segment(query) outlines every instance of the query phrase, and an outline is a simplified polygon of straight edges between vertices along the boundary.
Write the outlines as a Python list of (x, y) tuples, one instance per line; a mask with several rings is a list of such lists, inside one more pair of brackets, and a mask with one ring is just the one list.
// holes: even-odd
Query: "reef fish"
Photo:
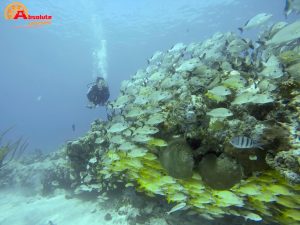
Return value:
[(120, 123), (116, 123), (112, 125), (107, 131), (110, 133), (117, 133), (122, 131), (128, 128), (128, 125), (126, 124)]
[(206, 114), (212, 117), (223, 118), (228, 117), (233, 115), (233, 114), (229, 109), (223, 108), (218, 108), (214, 109), (210, 111), (207, 113)]
[(209, 90), (209, 92), (215, 95), (219, 96), (223, 96), (230, 95), (231, 93), (230, 89), (227, 88), (223, 86), (218, 86), (216, 87), (212, 88), (214, 89)]
[(183, 202), (181, 203), (180, 203), (176, 205), (168, 212), (167, 213), (168, 215), (176, 211), (183, 209), (186, 205), (186, 204), (187, 203)]
[(251, 46), (251, 42), (247, 42), (246, 40), (242, 39), (236, 39), (232, 41), (228, 44), (227, 49), (228, 52), (233, 55), (236, 56), (240, 55), (243, 51), (247, 50)]
[(297, 13), (300, 13), (300, 0), (286, 0), (286, 2), (284, 12), (286, 17), (291, 13), (294, 11)]
[(265, 67), (263, 71), (260, 73), (259, 74), (266, 77), (271, 78), (279, 78), (284, 75), (282, 70), (281, 68), (281, 64), (279, 60), (275, 55), (271, 55), (267, 61), (265, 63), (263, 62), (264, 67)]
[(146, 120), (146, 124), (151, 125), (156, 125), (163, 122), (165, 119), (164, 120), (164, 115), (162, 114), (157, 113), (152, 115), (151, 115), (147, 121)]
[(245, 30), (247, 30), (258, 27), (262, 25), (268, 21), (272, 16), (272, 14), (265, 13), (262, 13), (258, 14), (246, 22), (243, 27), (238, 28), (242, 33)]
[(276, 33), (287, 25), (288, 25), (288, 23), (284, 21), (279, 21), (281, 22), (278, 22), (272, 25), (271, 29), (270, 27), (269, 36), (272, 37), (273, 37), (275, 33)]
[(136, 134), (143, 134), (145, 135), (158, 133), (159, 131), (159, 129), (155, 127), (146, 126), (145, 124), (145, 126), (137, 128), (133, 133)]
[(245, 136), (236, 136), (230, 140), (230, 143), (236, 148), (244, 149), (257, 148), (262, 148), (260, 144), (254, 140)]
[(288, 25), (284, 27), (276, 33), (274, 35), (271, 39), (264, 43), (267, 45), (277, 45), (281, 44), (298, 39), (299, 37), (300, 39), (300, 22), (299, 20), (295, 22)]

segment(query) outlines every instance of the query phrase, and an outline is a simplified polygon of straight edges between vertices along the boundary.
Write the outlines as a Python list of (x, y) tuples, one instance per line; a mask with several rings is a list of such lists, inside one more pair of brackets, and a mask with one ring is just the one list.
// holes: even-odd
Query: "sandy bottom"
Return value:
[(104, 218), (108, 212), (103, 209), (99, 209), (99, 207), (96, 203), (89, 201), (82, 201), (78, 199), (65, 199), (64, 195), (60, 194), (56, 196), (47, 198), (43, 197), (27, 197), (18, 192), (14, 192), (0, 191), (0, 224), (3, 225), (103, 225), (118, 224), (123, 225), (127, 224), (126, 218), (119, 215), (113, 212), (109, 212), (112, 216), (112, 220), (106, 221)]

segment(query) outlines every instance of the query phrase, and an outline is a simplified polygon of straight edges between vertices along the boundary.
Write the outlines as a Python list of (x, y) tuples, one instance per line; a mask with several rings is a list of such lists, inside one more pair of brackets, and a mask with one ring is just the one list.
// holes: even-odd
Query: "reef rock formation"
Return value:
[(186, 179), (191, 177), (193, 173), (193, 166), (194, 164), (191, 149), (188, 145), (184, 139), (180, 139), (170, 142), (170, 143), (166, 149), (160, 151), (160, 154), (159, 159), (164, 168), (169, 172), (167, 173), (173, 177), (181, 179)]
[(269, 165), (273, 168), (280, 172), (281, 176), (282, 175), (289, 180), (294, 183), (300, 183), (300, 177), (299, 173), (300, 169), (300, 149), (297, 150), (283, 151), (282, 151), (277, 154), (274, 156), (270, 154), (268, 154), (266, 160)]
[(241, 165), (238, 164), (237, 161), (223, 154), (218, 157), (213, 154), (209, 154), (204, 156), (204, 158), (200, 161), (199, 166), (199, 172), (204, 182), (208, 185), (214, 189), (222, 190), (230, 188), (241, 181), (243, 174)]

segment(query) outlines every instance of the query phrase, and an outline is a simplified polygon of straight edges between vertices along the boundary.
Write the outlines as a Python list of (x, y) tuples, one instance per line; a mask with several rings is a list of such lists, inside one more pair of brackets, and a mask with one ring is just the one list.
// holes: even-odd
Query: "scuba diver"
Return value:
[(108, 86), (105, 80), (101, 77), (97, 77), (95, 82), (88, 84), (88, 87), (89, 89), (87, 93), (87, 97), (90, 103), (86, 106), (89, 108), (95, 108), (97, 105), (102, 106), (106, 103), (110, 95)]

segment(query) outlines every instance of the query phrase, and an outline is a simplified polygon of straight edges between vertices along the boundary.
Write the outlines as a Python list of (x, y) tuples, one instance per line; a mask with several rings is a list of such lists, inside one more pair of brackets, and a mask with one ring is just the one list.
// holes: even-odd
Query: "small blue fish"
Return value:
[(50, 220), (49, 220), (47, 225), (56, 225)]
[(75, 132), (76, 128), (75, 124), (73, 122), (72, 127), (72, 131)]
[(244, 149), (257, 148), (264, 149), (261, 146), (261, 144), (254, 140), (245, 136), (236, 136), (230, 140), (230, 143), (236, 148)]

